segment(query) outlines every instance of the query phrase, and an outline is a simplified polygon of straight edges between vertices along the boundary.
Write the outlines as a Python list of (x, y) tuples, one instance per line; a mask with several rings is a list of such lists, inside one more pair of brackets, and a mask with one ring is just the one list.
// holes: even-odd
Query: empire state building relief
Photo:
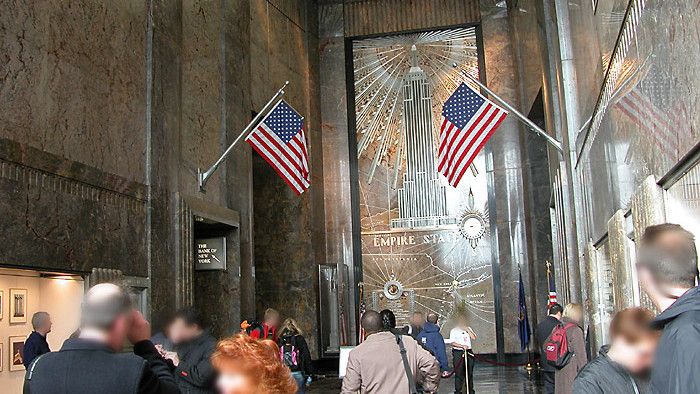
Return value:
[[(475, 28), (454, 29), (353, 40), (353, 76), (358, 166), (358, 177), (362, 256), (362, 278), (366, 303), (372, 310), (391, 309), (396, 313), (399, 324), (405, 324), (412, 311), (435, 312), (444, 317), (443, 324), (458, 315), (465, 315), (483, 335), (479, 352), (495, 352), (495, 340), (490, 233), (488, 229), (488, 199), (485, 153), (480, 154), (456, 189), (436, 170), (437, 144), (443, 104), (464, 79), (454, 67), (453, 63), (475, 76), (479, 75), (479, 55), (477, 35)], [(449, 323), (442, 329), (449, 331)]]

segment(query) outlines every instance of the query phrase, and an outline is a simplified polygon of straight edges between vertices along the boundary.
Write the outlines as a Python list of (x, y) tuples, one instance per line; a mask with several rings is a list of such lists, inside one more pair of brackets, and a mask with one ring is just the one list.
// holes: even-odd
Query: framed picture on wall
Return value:
[(0, 342), (0, 371), (1, 373), (4, 369), (4, 351), (3, 344), (4, 343)]
[[(2, 320), (4, 316), (4, 294), (3, 290), (0, 290), (0, 320)], [(0, 350), (0, 354), (2, 354), (2, 353)]]
[(10, 336), (9, 339), (9, 371), (21, 371), (25, 370), (23, 362), (23, 349), (25, 340), (25, 336)]
[(27, 289), (10, 288), (9, 291), (10, 306), (9, 313), (9, 320), (10, 324), (21, 323), (27, 323)]

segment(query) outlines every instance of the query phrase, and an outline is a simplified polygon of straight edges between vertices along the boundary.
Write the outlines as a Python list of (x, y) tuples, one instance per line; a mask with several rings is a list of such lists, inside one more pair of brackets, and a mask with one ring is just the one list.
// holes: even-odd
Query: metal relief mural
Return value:
[(474, 27), (374, 38), (354, 41), (353, 48), (360, 200), (364, 294), (367, 307), (378, 310), (389, 308), (396, 313), (399, 326), (405, 324), (413, 311), (436, 312), (440, 315), (444, 335), (452, 326), (452, 318), (457, 313), (466, 315), (480, 338), (475, 347), (478, 352), (495, 352), (495, 332), (491, 262), (491, 242), (488, 229), (487, 181), (483, 153), (475, 160), (469, 176), (455, 190), (436, 169), (436, 147), (443, 103), (463, 80), (451, 64), (456, 63), (474, 75), (478, 75), (477, 39)]

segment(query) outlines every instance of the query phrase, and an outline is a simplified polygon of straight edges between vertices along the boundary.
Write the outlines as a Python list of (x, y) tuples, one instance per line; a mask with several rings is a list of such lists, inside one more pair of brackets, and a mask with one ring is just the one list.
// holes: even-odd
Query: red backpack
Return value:
[(544, 345), (544, 350), (547, 363), (555, 368), (560, 369), (566, 366), (570, 360), (573, 354), (569, 346), (566, 334), (567, 330), (576, 326), (572, 323), (564, 324), (559, 323), (553, 330), (547, 339)]

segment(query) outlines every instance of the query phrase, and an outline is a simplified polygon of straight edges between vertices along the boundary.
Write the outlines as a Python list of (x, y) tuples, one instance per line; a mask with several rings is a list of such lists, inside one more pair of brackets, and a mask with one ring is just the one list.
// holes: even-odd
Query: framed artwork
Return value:
[(3, 344), (4, 343), (0, 342), (0, 371), (1, 373), (4, 369), (4, 351)]
[(23, 349), (25, 340), (25, 336), (10, 336), (9, 339), (9, 371), (21, 371), (25, 370), (23, 362)]
[[(0, 320), (2, 320), (4, 316), (4, 291), (2, 290), (0, 290)], [(2, 354), (2, 351), (0, 351), (0, 354)], [(1, 367), (1, 363), (0, 366)], [(0, 370), (1, 372), (1, 369)]]
[(27, 323), (27, 289), (10, 288), (9, 291), (10, 304), (9, 315), (9, 319), (10, 324), (21, 323)]

